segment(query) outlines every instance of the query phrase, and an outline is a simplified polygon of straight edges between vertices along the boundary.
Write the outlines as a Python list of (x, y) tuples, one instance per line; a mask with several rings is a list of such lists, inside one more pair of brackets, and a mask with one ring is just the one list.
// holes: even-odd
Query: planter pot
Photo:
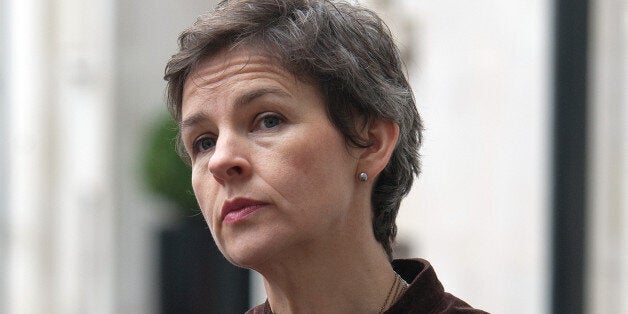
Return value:
[(172, 227), (160, 232), (160, 281), (161, 313), (244, 313), (249, 307), (249, 271), (232, 265), (224, 258), (215, 245), (210, 232), (202, 216), (187, 217)]

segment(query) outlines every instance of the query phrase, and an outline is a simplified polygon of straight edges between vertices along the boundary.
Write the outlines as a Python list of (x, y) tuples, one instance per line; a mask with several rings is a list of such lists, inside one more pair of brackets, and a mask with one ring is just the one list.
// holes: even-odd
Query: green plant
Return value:
[(174, 203), (182, 213), (188, 215), (199, 209), (191, 186), (191, 169), (180, 158), (175, 150), (176, 144), (177, 126), (168, 115), (160, 117), (152, 126), (148, 135), (148, 145), (145, 150), (143, 160), (144, 169), (143, 170), (146, 183), (150, 190), (160, 195)]

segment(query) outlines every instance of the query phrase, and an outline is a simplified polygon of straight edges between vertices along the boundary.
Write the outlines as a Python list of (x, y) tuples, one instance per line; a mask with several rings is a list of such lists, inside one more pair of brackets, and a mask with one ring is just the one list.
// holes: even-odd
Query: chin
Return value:
[(277, 254), (286, 243), (285, 238), (281, 239), (280, 237), (272, 236), (267, 234), (260, 236), (238, 237), (238, 239), (234, 239), (228, 243), (222, 243), (219, 247), (224, 256), (228, 261), (236, 266), (251, 269), (255, 269), (260, 265), (267, 263), (272, 258), (277, 256)]

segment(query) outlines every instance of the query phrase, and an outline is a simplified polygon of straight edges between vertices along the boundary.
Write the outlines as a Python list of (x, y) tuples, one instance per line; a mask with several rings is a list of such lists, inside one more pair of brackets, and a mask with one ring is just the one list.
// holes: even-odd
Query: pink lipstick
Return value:
[(264, 202), (243, 198), (237, 198), (230, 201), (225, 201), (222, 207), (221, 213), (222, 221), (226, 223), (236, 223), (243, 220), (251, 214), (265, 206), (269, 204)]

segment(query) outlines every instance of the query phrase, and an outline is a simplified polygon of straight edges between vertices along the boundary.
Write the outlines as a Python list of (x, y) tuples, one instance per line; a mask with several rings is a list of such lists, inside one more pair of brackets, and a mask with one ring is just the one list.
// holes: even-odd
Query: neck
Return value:
[(331, 241), (321, 241), (324, 245), (306, 245), (283, 256), (279, 256), (255, 269), (264, 276), (266, 290), (271, 307), (275, 313), (297, 313), (304, 312), (327, 313), (345, 313), (349, 312), (370, 313), (378, 313), (385, 303), (391, 287), (395, 280), (395, 274), (382, 247), (372, 236), (372, 232), (366, 234), (335, 234)]

